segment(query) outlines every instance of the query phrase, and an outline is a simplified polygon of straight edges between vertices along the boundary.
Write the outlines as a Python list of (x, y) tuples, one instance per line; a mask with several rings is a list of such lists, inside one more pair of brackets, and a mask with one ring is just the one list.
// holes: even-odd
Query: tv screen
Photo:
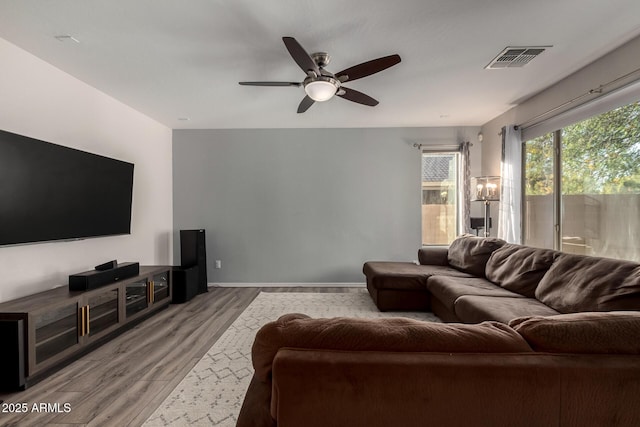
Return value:
[(133, 181), (133, 164), (62, 146), (0, 130), (0, 245), (8, 245), (124, 234), (130, 234)]

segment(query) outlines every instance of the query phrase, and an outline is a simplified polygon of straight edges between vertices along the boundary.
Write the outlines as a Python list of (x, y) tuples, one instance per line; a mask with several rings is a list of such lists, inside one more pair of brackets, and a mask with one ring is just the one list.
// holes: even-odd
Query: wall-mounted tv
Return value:
[(0, 130), (0, 245), (13, 245), (58, 240), (78, 239), (111, 235), (130, 234), (134, 164), (58, 145)]

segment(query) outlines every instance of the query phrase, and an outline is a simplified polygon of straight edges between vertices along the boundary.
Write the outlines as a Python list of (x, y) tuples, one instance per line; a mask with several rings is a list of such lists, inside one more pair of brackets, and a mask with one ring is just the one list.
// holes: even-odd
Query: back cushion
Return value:
[(536, 248), (513, 244), (506, 244), (493, 252), (488, 260), (485, 271), (487, 279), (500, 286), (506, 289), (531, 298), (535, 297), (535, 291), (541, 279), (551, 266), (554, 260), (560, 253), (553, 250)]
[(481, 277), (485, 277), (485, 267), (489, 258), (494, 251), (503, 246), (506, 242), (500, 239), (488, 237), (478, 237), (471, 235), (463, 235), (454, 240), (449, 247), (448, 254), (448, 261), (451, 266), (461, 271), (466, 272)]
[(524, 337), (534, 350), (538, 351), (563, 353), (620, 354), (640, 354), (640, 313), (631, 311), (627, 312), (619, 312), (593, 313), (575, 313), (544, 317), (528, 317), (512, 319), (508, 324)]
[(257, 332), (252, 348), (252, 360), (256, 376), (264, 382), (270, 377), (273, 360), (279, 349), (286, 347), (325, 350), (354, 351), (426, 352), (465, 353), (501, 353), (530, 352), (531, 349), (522, 336), (506, 325), (495, 322), (486, 322), (474, 325), (434, 323), (405, 318), (346, 318), (342, 317), (319, 319), (314, 319), (302, 314), (293, 313), (282, 316), (276, 321), (268, 323)]
[(562, 313), (568, 313), (584, 311), (640, 310), (640, 264), (628, 261), (569, 254), (561, 254), (541, 280), (535, 292), (535, 297), (543, 303)]

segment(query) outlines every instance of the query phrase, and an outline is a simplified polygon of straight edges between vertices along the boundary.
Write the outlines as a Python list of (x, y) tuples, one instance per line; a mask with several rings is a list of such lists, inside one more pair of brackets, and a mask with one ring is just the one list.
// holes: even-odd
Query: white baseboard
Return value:
[(346, 283), (342, 282), (338, 283), (250, 283), (228, 282), (224, 282), (220, 283), (208, 283), (208, 287), (365, 287), (367, 283), (361, 282), (363, 283)]

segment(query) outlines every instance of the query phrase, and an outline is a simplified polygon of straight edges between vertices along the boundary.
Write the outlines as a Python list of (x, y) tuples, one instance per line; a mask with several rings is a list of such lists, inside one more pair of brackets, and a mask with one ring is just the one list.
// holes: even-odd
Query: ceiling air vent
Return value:
[(534, 47), (507, 47), (490, 62), (485, 68), (488, 69), (498, 69), (522, 67), (527, 64), (533, 59), (552, 46), (536, 46)]

